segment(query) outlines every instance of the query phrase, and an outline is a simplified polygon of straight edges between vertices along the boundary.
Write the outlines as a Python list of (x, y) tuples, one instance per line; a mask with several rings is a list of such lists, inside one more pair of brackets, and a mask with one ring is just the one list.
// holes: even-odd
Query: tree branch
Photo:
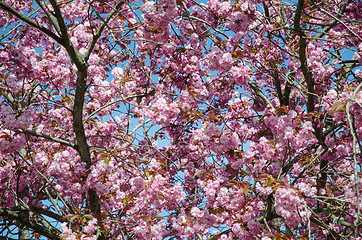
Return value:
[[(57, 21), (54, 16), (53, 16), (47, 11), (46, 10), (42, 4), (41, 1), (43, 0), (36, 0), (36, 1), (45, 14), (46, 14), (50, 21), (52, 23), (59, 35), (61, 34), (61, 32), (58, 24)], [(47, 9), (49, 10), (48, 7)]]
[(75, 148), (75, 144), (72, 143), (67, 141), (50, 136), (45, 134), (30, 130), (16, 129), (12, 129), (12, 131), (27, 134), (34, 136), (41, 137), (58, 143), (69, 146), (73, 148)]
[(123, 1), (122, 1), (118, 3), (115, 8), (114, 7), (108, 15), (107, 15), (106, 19), (102, 20), (104, 19), (97, 13), (98, 17), (104, 22), (93, 37), (92, 41), (88, 50), (84, 58), (85, 61), (88, 61), (90, 55), (94, 48), (96, 43), (100, 37), (104, 29), (108, 24), (108, 23), (112, 17), (120, 8), (124, 3)]
[(314, 93), (315, 95), (314, 83), (311, 72), (310, 71), (307, 64), (306, 48), (307, 46), (306, 37), (304, 32), (300, 24), (302, 13), (304, 6), (304, 0), (299, 0), (298, 3), (295, 15), (294, 24), (294, 29), (297, 34), (298, 34), (299, 38), (299, 58), (301, 65), (301, 69), (304, 77), (307, 84), (308, 93), (307, 108), (308, 112), (314, 112), (315, 98)]
[(66, 222), (69, 220), (54, 212), (50, 211), (46, 209), (33, 206), (29, 206), (30, 210), (35, 213), (43, 215), (45, 215), (56, 220), (60, 222)]
[(23, 15), (9, 5), (4, 2), (5, 1), (0, 1), (0, 8), (16, 16), (17, 17), (21, 20), (27, 23), (31, 26), (36, 28), (46, 34), (57, 42), (62, 45), (62, 39), (58, 36), (45, 27), (34, 21)]
[[(326, 26), (317, 34), (316, 38), (321, 38), (328, 33), (328, 31), (332, 29), (337, 23), (337, 21), (339, 18), (336, 18), (333, 20)], [(348, 6), (349, 2), (345, 2), (347, 3), (343, 4), (338, 13), (338, 15), (339, 17), (343, 16), (343, 12), (344, 13), (347, 6)]]
[[(28, 209), (19, 209), (1, 208), (0, 206), (0, 216), (1, 216), (15, 220), (23, 225), (28, 227), (32, 229), (36, 232), (42, 235), (51, 239), (57, 240), (61, 240), (62, 239), (58, 236), (60, 233), (60, 231), (52, 226), (40, 216), (36, 216), (36, 219), (25, 219), (21, 217), (21, 212), (24, 211), (28, 211)], [(37, 223), (41, 223), (43, 225), (41, 225)]]
[[(55, 0), (49, 0), (54, 9), (55, 13), (62, 35), (62, 44), (66, 49), (70, 57), (74, 62), (77, 68), (76, 91), (74, 99), (74, 105), (72, 113), (73, 115), (73, 127), (76, 139), (76, 143), (75, 147), (81, 157), (81, 161), (86, 163), (86, 169), (89, 169), (91, 165), (91, 157), (88, 144), (86, 140), (85, 130), (83, 123), (83, 116), (84, 100), (87, 87), (87, 72), (88, 68), (87, 63), (85, 59), (78, 51), (72, 43), (69, 38), (66, 26), (60, 9)], [(95, 214), (100, 214), (100, 201), (98, 196), (94, 190), (90, 188), (88, 191), (89, 209)], [(97, 239), (106, 239), (103, 234)]]
[(67, 28), (63, 19), (61, 11), (55, 0), (49, 0), (54, 10), (56, 19), (60, 29), (62, 35), (61, 38), (61, 45), (65, 47), (70, 57), (74, 62), (77, 67), (78, 71), (85, 69), (86, 69), (86, 63), (81, 55), (72, 43), (68, 35)]

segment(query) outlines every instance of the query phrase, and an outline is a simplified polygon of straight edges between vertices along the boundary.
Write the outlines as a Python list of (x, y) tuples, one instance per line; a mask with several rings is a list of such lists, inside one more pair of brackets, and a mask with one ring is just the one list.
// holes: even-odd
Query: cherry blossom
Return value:
[(6, 237), (24, 239), (186, 239), (360, 239), (362, 215), (361, 143), (362, 133), (362, 58), (361, 2), (344, 0), (324, 2), (306, 1), (197, 1), (185, 0), (129, 1), (1, 0), (0, 5), (1, 42), (0, 47), (0, 231)]

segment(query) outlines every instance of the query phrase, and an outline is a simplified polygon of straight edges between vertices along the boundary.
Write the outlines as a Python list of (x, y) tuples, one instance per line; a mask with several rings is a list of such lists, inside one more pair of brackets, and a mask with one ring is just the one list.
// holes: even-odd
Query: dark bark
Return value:
[(304, 6), (304, 0), (299, 0), (298, 3), (295, 16), (294, 23), (294, 31), (298, 34), (299, 38), (299, 60), (301, 64), (301, 69), (305, 80), (307, 85), (308, 95), (307, 104), (307, 108), (308, 112), (312, 112), (314, 111), (315, 103), (315, 94), (314, 81), (311, 73), (308, 67), (307, 60), (306, 51), (307, 45), (306, 36), (300, 24), (303, 10)]
[(23, 216), (24, 212), (28, 212), (28, 209), (20, 209), (0, 208), (0, 216), (11, 219), (15, 220), (20, 224), (31, 229), (40, 234), (51, 239), (58, 240), (62, 240), (59, 236), (60, 232), (59, 230), (53, 227), (46, 221), (41, 217), (37, 216), (34, 217), (34, 219), (24, 218)]

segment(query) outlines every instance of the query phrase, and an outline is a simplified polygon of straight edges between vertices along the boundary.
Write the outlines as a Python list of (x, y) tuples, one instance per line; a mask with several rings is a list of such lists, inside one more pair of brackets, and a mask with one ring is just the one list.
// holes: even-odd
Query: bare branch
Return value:
[(18, 132), (31, 135), (34, 136), (41, 137), (58, 143), (75, 148), (75, 144), (67, 141), (50, 136), (42, 133), (39, 133), (35, 131), (29, 130), (17, 129), (13, 129), (14, 132)]

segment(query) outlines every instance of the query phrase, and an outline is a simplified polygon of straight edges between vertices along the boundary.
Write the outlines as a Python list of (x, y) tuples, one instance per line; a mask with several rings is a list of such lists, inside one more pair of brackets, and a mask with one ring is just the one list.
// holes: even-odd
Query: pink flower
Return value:
[(151, 1), (147, 1), (147, 3), (146, 1), (142, 7), (143, 11), (148, 14), (151, 15), (156, 13), (156, 11), (155, 2)]
[(89, 220), (87, 226), (84, 227), (83, 230), (85, 233), (90, 234), (94, 232), (94, 230), (95, 232), (98, 226), (97, 225), (97, 219), (95, 218), (91, 218), (93, 219)]
[(238, 85), (243, 86), (245, 85), (249, 82), (250, 78), (250, 72), (249, 74), (250, 69), (249, 67), (241, 64), (237, 65), (239, 66), (235, 66), (231, 67), (230, 71), (231, 73), (231, 79), (235, 81)]
[(136, 178), (132, 178), (130, 181), (131, 188), (133, 192), (138, 192), (143, 190), (144, 188), (144, 179), (140, 177), (134, 177)]
[(193, 33), (190, 38), (190, 43), (193, 44), (197, 44), (199, 39), (199, 35), (195, 33)]
[(114, 77), (119, 78), (121, 78), (123, 76), (124, 72), (122, 68), (118, 67), (117, 67), (113, 69), (111, 73)]
[(231, 53), (227, 52), (228, 53), (224, 53), (221, 58), (219, 62), (220, 65), (222, 69), (226, 71), (230, 69), (231, 68), (234, 61), (232, 56)]
[(296, 227), (300, 222), (301, 224), (302, 220), (300, 216), (307, 216), (307, 213), (305, 211), (304, 202), (293, 189), (289, 188), (285, 188), (281, 187), (276, 190), (274, 195), (275, 199), (275, 209), (276, 213), (282, 216), (285, 220), (286, 224), (291, 227)]

